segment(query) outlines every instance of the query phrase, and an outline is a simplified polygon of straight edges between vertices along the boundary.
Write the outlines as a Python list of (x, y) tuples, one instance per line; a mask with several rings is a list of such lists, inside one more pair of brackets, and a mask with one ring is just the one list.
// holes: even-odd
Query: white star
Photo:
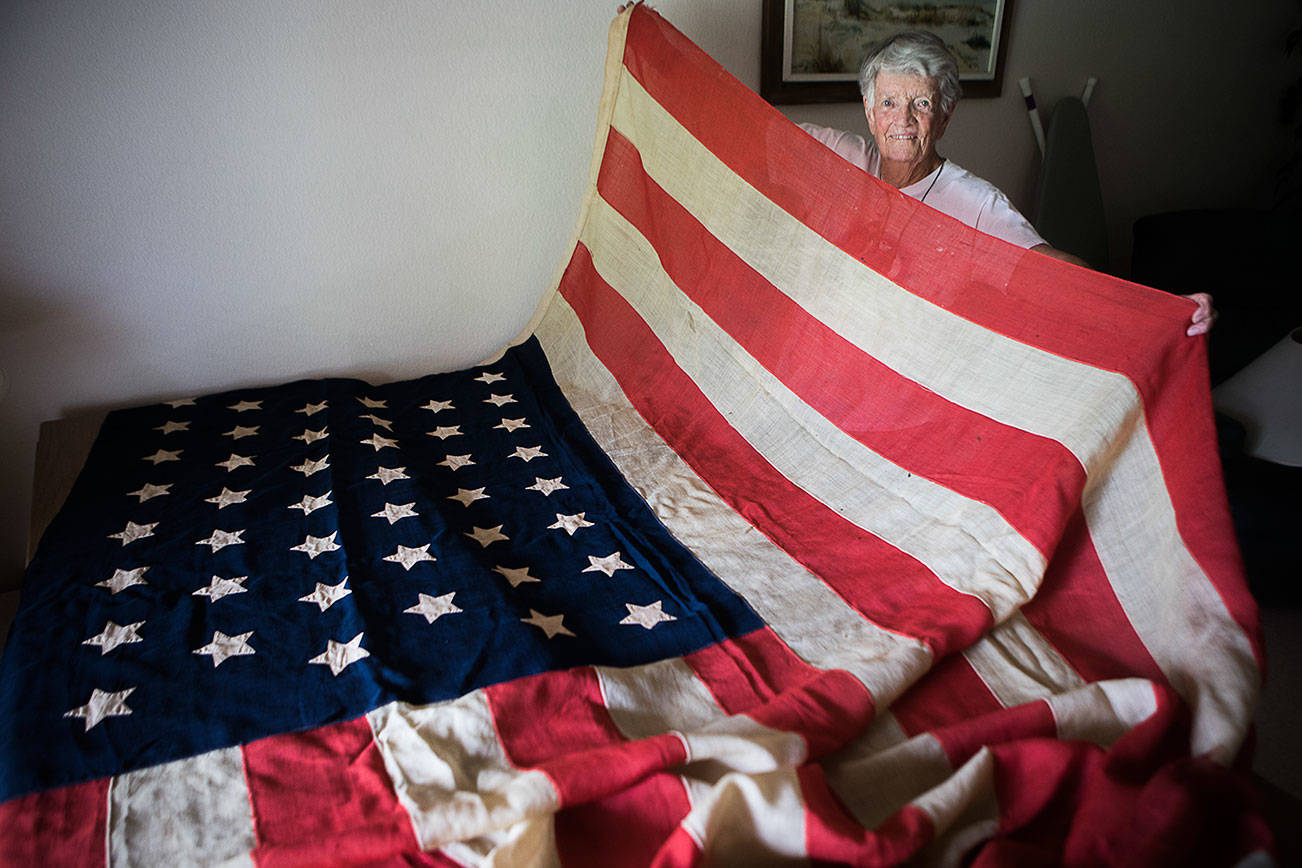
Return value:
[(376, 452), (383, 448), (396, 448), (396, 440), (383, 437), (377, 434), (374, 434), (369, 438), (359, 441), (360, 443), (372, 446)]
[(547, 457), (547, 453), (543, 452), (540, 446), (532, 447), (517, 447), (515, 451), (508, 456), (519, 458), (527, 463), (535, 458), (543, 457)]
[(246, 437), (255, 436), (260, 426), (255, 426), (247, 427), (238, 425), (230, 431), (224, 432), (224, 436), (228, 436), (237, 440)]
[(370, 409), (385, 408), (387, 403), (383, 400), (377, 400), (359, 396), (358, 399), (366, 408)]
[(146, 524), (138, 524), (128, 521), (124, 530), (118, 533), (108, 535), (112, 538), (120, 539), (123, 546), (138, 539), (148, 538), (153, 535), (153, 530), (158, 524), (158, 522)]
[(372, 414), (364, 414), (359, 418), (369, 419), (375, 426), (384, 428), (386, 430), (392, 430), (392, 422), (389, 421), (376, 416)]
[(126, 698), (136, 689), (132, 687), (121, 691), (111, 692), (102, 691), (97, 688), (93, 689), (91, 698), (86, 704), (65, 713), (64, 717), (77, 717), (85, 719), (85, 730), (88, 731), (107, 717), (131, 715), (132, 711), (125, 703)]
[(252, 490), (233, 491), (223, 486), (221, 493), (214, 497), (205, 499), (206, 502), (214, 503), (218, 505), (218, 510), (230, 505), (242, 503), (246, 501), (246, 497)]
[(411, 478), (405, 474), (405, 467), (390, 468), (384, 467), (379, 467), (375, 473), (367, 477), (369, 479), (376, 479), (386, 485), (395, 480)]
[(169, 420), (161, 426), (157, 426), (154, 430), (161, 431), (164, 435), (180, 431), (186, 431), (190, 423), (187, 421), (175, 421)]
[(583, 572), (592, 572), (597, 571), (605, 573), (609, 577), (613, 577), (614, 571), (635, 568), (622, 560), (620, 551), (616, 551), (612, 554), (602, 558), (589, 555), (590, 567), (584, 568)]
[(484, 493), (485, 488), (481, 487), (473, 490), (461, 489), (459, 488), (456, 494), (448, 497), (447, 499), (457, 500), (467, 507), (479, 499), (489, 499), (489, 496)]
[(302, 473), (308, 477), (329, 467), (328, 456), (317, 459), (305, 459), (304, 464), (292, 466), (291, 469)]
[(195, 400), (192, 398), (185, 398), (165, 402), (174, 409), (183, 406), (191, 406), (195, 405)]
[(492, 528), (484, 528), (474, 527), (472, 533), (466, 533), (465, 535), (475, 540), (485, 547), (496, 541), (505, 540), (509, 539), (509, 537), (501, 533), (502, 524)]
[(323, 613), (340, 599), (352, 593), (350, 588), (346, 588), (347, 576), (336, 585), (327, 585), (318, 581), (313, 592), (297, 599), (301, 601), (316, 604)]
[(227, 408), (237, 412), (244, 412), (252, 410), (260, 409), (262, 401), (253, 401), (243, 400)]
[(400, 564), (408, 571), (416, 564), (425, 561), (433, 562), (437, 559), (428, 552), (430, 545), (428, 544), (418, 547), (410, 547), (398, 545), (394, 554), (384, 557), (383, 560)]
[(664, 622), (677, 620), (675, 616), (667, 614), (662, 611), (663, 600), (658, 600), (651, 604), (646, 606), (629, 603), (625, 604), (629, 614), (618, 623), (628, 625), (636, 624), (650, 630), (658, 624)]
[(425, 409), (435, 413), (450, 409), (454, 409), (454, 404), (450, 401), (431, 400), (420, 409)]
[(159, 449), (153, 454), (144, 458), (143, 460), (152, 462), (156, 465), (163, 462), (179, 460), (179, 456), (183, 450), (168, 451), (168, 450)]
[(329, 666), (333, 675), (338, 676), (346, 667), (359, 660), (370, 656), (370, 652), (359, 646), (364, 634), (359, 632), (353, 639), (346, 643), (341, 643), (332, 639), (328, 640), (327, 649), (316, 657), (309, 659), (309, 663), (325, 665)]
[(336, 531), (325, 537), (316, 537), (309, 534), (305, 536), (304, 542), (289, 549), (293, 551), (300, 551), (308, 555), (313, 561), (318, 555), (340, 549), (340, 545), (335, 541)]
[(555, 491), (569, 488), (569, 486), (563, 483), (562, 477), (557, 477), (553, 479), (544, 479), (536, 477), (534, 485), (527, 487), (527, 490), (535, 490), (541, 492), (544, 496), (548, 496)]
[(197, 546), (206, 544), (211, 546), (214, 553), (224, 547), (230, 545), (240, 544), (244, 543), (240, 535), (246, 531), (242, 530), (230, 532), (223, 530), (215, 529), (209, 538), (200, 540), (196, 542)]
[(100, 647), (102, 656), (110, 652), (120, 645), (135, 643), (143, 641), (137, 632), (145, 622), (137, 622), (127, 625), (119, 625), (110, 619), (103, 630), (97, 635), (85, 640), (82, 644)]
[(433, 431), (428, 432), (429, 436), (437, 437), (440, 439), (447, 439), (448, 437), (461, 435), (460, 426), (455, 424), (454, 426), (440, 426)]
[(248, 590), (241, 584), (247, 580), (248, 576), (241, 576), (228, 579), (213, 575), (209, 585), (200, 588), (193, 592), (193, 596), (207, 596), (211, 602), (215, 602), (225, 596), (240, 593), (244, 593)]
[(485, 384), (489, 384), (500, 381), (504, 381), (506, 379), (501, 373), (486, 372), (474, 379)]
[(464, 611), (452, 603), (456, 592), (452, 592), (441, 596), (436, 597), (422, 593), (418, 593), (419, 601), (416, 605), (404, 610), (405, 613), (411, 613), (420, 615), (426, 618), (427, 622), (431, 624), (444, 615), (458, 613)]
[(548, 529), (556, 529), (565, 530), (568, 535), (573, 536), (576, 531), (583, 527), (590, 527), (594, 525), (585, 519), (586, 513), (580, 513), (572, 515), (564, 515), (557, 513), (556, 515), (557, 521), (552, 525), (548, 526)]
[(488, 398), (484, 399), (484, 403), (491, 403), (499, 407), (511, 403), (516, 403), (516, 399), (514, 399), (513, 395), (498, 395), (494, 393)]
[(138, 496), (140, 502), (142, 503), (154, 497), (168, 494), (172, 483), (162, 485), (146, 484), (139, 489), (127, 494), (131, 496)]
[(229, 636), (220, 631), (214, 631), (212, 640), (207, 644), (193, 651), (195, 655), (211, 655), (214, 669), (227, 659), (234, 656), (243, 656), (255, 654), (255, 650), (247, 642), (253, 631), (233, 636)]
[(469, 455), (447, 455), (443, 461), (439, 462), (439, 466), (445, 466), (454, 471), (462, 467), (475, 464)]
[(288, 508), (293, 509), (300, 509), (307, 515), (332, 503), (330, 499), (331, 491), (328, 491), (324, 494), (319, 496), (305, 495), (300, 502), (289, 505)]
[(327, 402), (323, 401), (315, 404), (309, 402), (303, 407), (293, 412), (304, 414), (307, 416), (313, 415), (323, 410), (327, 407)]
[(418, 517), (418, 513), (413, 510), (414, 502), (398, 505), (386, 502), (383, 509), (376, 513), (372, 514), (372, 517), (383, 518), (387, 519), (391, 525), (404, 518), (409, 517)]
[(139, 584), (147, 584), (143, 579), (143, 574), (151, 567), (145, 566), (129, 570), (115, 569), (112, 577), (96, 584), (96, 586), (109, 588), (111, 594), (115, 595), (128, 587)]
[(517, 587), (519, 584), (529, 582), (539, 582), (540, 579), (530, 576), (528, 567), (518, 568), (507, 568), (499, 566), (494, 568), (494, 571), (505, 577), (510, 583), (512, 587)]
[(526, 619), (521, 619), (522, 622), (538, 627), (544, 631), (548, 639), (553, 638), (557, 635), (566, 635), (571, 636), (575, 635), (562, 624), (564, 615), (545, 616), (531, 608), (531, 617)]
[(223, 467), (228, 471), (232, 471), (238, 467), (243, 466), (254, 466), (254, 461), (252, 458), (232, 453), (228, 459), (222, 462), (218, 462), (215, 466)]
[(494, 427), (495, 429), (499, 428), (511, 432), (521, 428), (527, 428), (532, 427), (526, 423), (525, 418), (515, 419), (507, 419), (503, 418), (500, 424)]
[(326, 428), (315, 431), (306, 428), (301, 435), (295, 435), (292, 439), (301, 439), (305, 444), (310, 444), (318, 440), (323, 439), (329, 436)]

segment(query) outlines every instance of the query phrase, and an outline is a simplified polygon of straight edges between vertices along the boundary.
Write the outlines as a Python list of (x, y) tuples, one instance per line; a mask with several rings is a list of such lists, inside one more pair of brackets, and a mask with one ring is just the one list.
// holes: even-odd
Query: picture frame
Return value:
[(985, 98), (1000, 96), (1012, 0), (776, 0), (763, 0), (761, 67), (761, 96), (773, 104), (860, 102), (857, 80), (858, 67), (868, 46), (906, 28), (929, 30), (941, 36), (959, 60), (964, 97)]

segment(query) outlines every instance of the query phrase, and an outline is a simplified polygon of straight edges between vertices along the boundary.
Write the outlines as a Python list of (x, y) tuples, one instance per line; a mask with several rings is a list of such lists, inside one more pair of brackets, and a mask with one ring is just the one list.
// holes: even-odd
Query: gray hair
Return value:
[(940, 112), (948, 118), (962, 95), (957, 62), (942, 40), (932, 33), (914, 30), (902, 32), (872, 47), (861, 66), (858, 80), (861, 93), (866, 102), (873, 102), (875, 78), (882, 71), (899, 74), (915, 74), (934, 81), (939, 92)]

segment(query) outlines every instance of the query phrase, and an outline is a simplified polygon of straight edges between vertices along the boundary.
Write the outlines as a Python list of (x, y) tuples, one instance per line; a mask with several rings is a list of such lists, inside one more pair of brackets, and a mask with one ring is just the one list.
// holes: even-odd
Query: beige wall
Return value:
[[(484, 3), (447, 0), (358, 3), (287, 0), (214, 4), (107, 1), (0, 5), (0, 362), (10, 389), (0, 400), (0, 589), (18, 582), (38, 422), (82, 410), (329, 373), (386, 379), (472, 363), (497, 348), (522, 325), (565, 254), (586, 174), (607, 26), (617, 3)], [(1043, 106), (1099, 77), (1091, 114), (1114, 247), (1124, 260), (1132, 219), (1148, 211), (1252, 201), (1278, 155), (1281, 136), (1271, 123), (1285, 68), (1279, 44), (1295, 10), (1290, 0), (1257, 3), (1023, 0), (1015, 4), (1004, 95), (962, 104), (941, 150), (1004, 188), (1024, 208), (1033, 202), (1036, 155), (1015, 80), (1032, 75)], [(758, 84), (760, 0), (662, 0), (654, 6), (752, 88)], [(854, 105), (788, 108), (790, 116), (857, 128), (862, 119)]]

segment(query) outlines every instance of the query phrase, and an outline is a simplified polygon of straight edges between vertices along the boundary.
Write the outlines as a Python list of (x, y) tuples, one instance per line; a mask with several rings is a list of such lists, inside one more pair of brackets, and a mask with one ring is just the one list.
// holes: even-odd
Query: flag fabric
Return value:
[(228, 393), (113, 413), (31, 566), (0, 673), (0, 858), (8, 864), (200, 863), (505, 865), (892, 864), (1231, 864), (1269, 848), (1270, 838), (1237, 771), (1261, 678), (1262, 645), (1219, 482), (1203, 340), (1183, 336), (1189, 303), (1008, 246), (901, 195), (840, 160), (738, 83), (655, 13), (634, 5), (613, 23), (593, 166), (572, 254), (522, 337), (489, 365), (382, 386), (334, 379)]

